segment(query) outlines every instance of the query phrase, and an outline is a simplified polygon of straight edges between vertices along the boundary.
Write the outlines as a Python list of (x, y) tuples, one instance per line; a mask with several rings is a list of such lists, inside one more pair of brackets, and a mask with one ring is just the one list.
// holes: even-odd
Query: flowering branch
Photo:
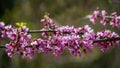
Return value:
[[(93, 40), (93, 43), (103, 42), (107, 42), (107, 41), (111, 42), (112, 41), (120, 40), (120, 37), (116, 37), (118, 38), (109, 38), (97, 40)], [(0, 48), (7, 48), (4, 46), (0, 46)], [(28, 48), (33, 46), (26, 46)]]
[[(98, 46), (99, 47), (101, 51), (105, 52), (106, 51), (110, 48), (116, 46), (114, 45), (118, 45), (120, 42), (120, 38), (119, 34), (116, 33), (106, 29), (98, 32), (94, 32), (94, 30), (88, 25), (87, 25), (80, 27), (76, 28), (73, 26), (64, 26), (58, 27), (53, 20), (46, 15), (45, 16), (42, 20), (41, 18), (41, 23), (43, 23), (43, 28), (40, 30), (30, 30), (24, 25), (26, 25), (24, 22), (20, 23), (16, 23), (17, 27), (10, 25), (5, 25), (4, 22), (0, 22), (0, 30), (1, 38), (6, 38), (10, 39), (10, 42), (6, 44), (4, 45), (6, 46), (0, 46), (0, 48), (5, 48), (7, 53), (9, 57), (13, 57), (14, 54), (18, 54), (19, 55), (23, 58), (27, 57), (31, 58), (33, 57), (35, 52), (42, 53), (40, 52), (44, 52), (45, 54), (49, 52), (54, 52), (52, 53), (56, 56), (60, 56), (58, 55), (62, 54), (65, 49), (68, 49), (72, 55), (79, 56), (81, 55), (81, 51), (85, 52), (85, 53), (92, 50), (94, 46)], [(109, 23), (114, 27), (120, 27), (120, 16), (117, 15), (116, 12), (112, 13), (109, 17), (105, 10), (101, 11), (101, 14), (100, 11), (96, 10), (97, 11), (94, 11), (92, 15), (89, 16), (91, 22), (94, 24), (96, 23), (97, 18), (100, 18), (100, 23), (104, 25), (104, 26)], [(38, 38), (32, 39), (32, 37), (31, 33), (40, 33), (42, 37), (43, 38)], [(96, 45), (93, 44), (96, 43)], [(82, 47), (82, 51), (81, 49)]]

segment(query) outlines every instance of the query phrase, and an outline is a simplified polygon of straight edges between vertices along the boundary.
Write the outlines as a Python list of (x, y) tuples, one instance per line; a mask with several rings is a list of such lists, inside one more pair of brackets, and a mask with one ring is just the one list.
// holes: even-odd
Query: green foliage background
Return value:
[[(87, 24), (91, 26), (96, 31), (98, 31), (102, 29), (110, 29), (120, 34), (120, 29), (118, 28), (111, 28), (111, 26), (107, 25), (109, 26), (104, 27), (100, 24), (92, 25), (86, 17), (86, 16), (90, 14), (98, 7), (101, 9), (105, 9), (106, 11), (110, 13), (116, 11), (120, 14), (120, 1), (118, 0), (0, 0), (0, 21), (4, 21), (6, 24), (10, 24), (15, 25), (16, 22), (27, 22), (27, 26), (31, 29), (41, 29), (42, 27), (42, 23), (41, 25), (40, 20), (46, 12), (50, 13), (51, 18), (55, 20), (59, 26), (66, 25), (68, 25), (78, 27)], [(81, 57), (77, 56), (73, 56), (68, 53), (68, 51), (66, 51), (60, 56), (56, 57), (51, 54), (53, 53), (47, 54), (42, 54), (44, 53), (36, 54), (35, 54), (34, 58), (30, 60), (29, 58), (23, 59), (16, 55), (12, 58), (9, 58), (6, 53), (4, 49), (0, 49), (0, 68), (120, 68), (120, 52), (120, 46), (116, 46), (114, 49), (110, 49), (108, 52), (104, 53), (102, 53), (96, 46), (94, 49), (92, 53), (84, 54)], [(0, 39), (0, 44), (2, 45), (8, 42), (8, 40), (6, 39)], [(33, 37), (40, 37), (40, 34), (33, 34)]]

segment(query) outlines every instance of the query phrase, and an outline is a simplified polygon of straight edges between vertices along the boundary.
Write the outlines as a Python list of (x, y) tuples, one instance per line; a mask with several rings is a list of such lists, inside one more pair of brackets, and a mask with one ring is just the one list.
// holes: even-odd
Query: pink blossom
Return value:
[(44, 28), (47, 29), (56, 29), (57, 27), (57, 26), (54, 21), (50, 18), (48, 17), (46, 17), (40, 20), (40, 23), (41, 21), (44, 25)]
[(98, 16), (99, 18), (99, 12), (100, 14), (99, 10), (95, 10), (92, 15), (89, 16), (90, 21), (94, 24), (96, 23)]
[(120, 19), (119, 19), (116, 17), (115, 17), (111, 20), (110, 25), (112, 25), (114, 27), (120, 27)]
[[(96, 37), (97, 40), (109, 38), (115, 38), (120, 36), (117, 34), (118, 33), (112, 32), (109, 30), (104, 30), (100, 32), (97, 32), (97, 39)], [(113, 44), (116, 45), (120, 42), (118, 41), (116, 41), (112, 42), (108, 41), (106, 42), (100, 42), (96, 43), (99, 44), (97, 46), (104, 52), (108, 51), (109, 48), (114, 47)]]
[(4, 22), (0, 22), (0, 29), (4, 27), (5, 26)]
[(6, 45), (6, 51), (8, 55), (8, 56), (12, 58), (14, 54), (15, 46), (16, 45), (12, 42), (11, 42), (7, 44)]
[(104, 10), (102, 10), (101, 13), (102, 20), (101, 18), (100, 23), (105, 26), (108, 22), (106, 16), (107, 16), (107, 12)]
[(94, 32), (95, 31), (90, 31), (92, 32), (86, 32), (81, 36), (83, 37), (82, 44), (86, 52), (87, 51), (92, 51), (93, 45), (93, 40), (97, 39), (96, 38), (96, 36)]

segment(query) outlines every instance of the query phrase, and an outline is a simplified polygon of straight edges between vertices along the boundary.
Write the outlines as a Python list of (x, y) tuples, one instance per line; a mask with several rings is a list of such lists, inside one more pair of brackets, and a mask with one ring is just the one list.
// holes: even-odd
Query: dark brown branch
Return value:
[[(58, 32), (55, 30), (29, 30), (28, 33), (36, 33), (49, 32)], [(64, 34), (70, 34), (68, 32), (64, 32)], [(84, 34), (84, 32), (80, 32), (79, 34)]]
[(0, 48), (7, 48), (4, 46), (0, 46)]
[(28, 33), (37, 33), (48, 32), (56, 32), (56, 30), (29, 30)]
[[(109, 38), (98, 40), (94, 40), (93, 43), (103, 42), (112, 41), (120, 40), (120, 37), (116, 37), (118, 38)], [(7, 48), (4, 46), (0, 46), (0, 48)], [(25, 46), (28, 48), (33, 47), (31, 46)]]
[(120, 40), (120, 37), (116, 37), (118, 38), (109, 38), (98, 40), (94, 40), (93, 43), (103, 42), (110, 41)]

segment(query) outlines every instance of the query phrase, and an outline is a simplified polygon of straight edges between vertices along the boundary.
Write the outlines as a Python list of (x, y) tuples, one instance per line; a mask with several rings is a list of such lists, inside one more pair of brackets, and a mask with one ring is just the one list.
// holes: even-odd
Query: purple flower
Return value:
[(110, 21), (110, 25), (112, 25), (114, 27), (120, 27), (120, 19), (117, 18), (119, 17), (115, 17)]
[(75, 28), (72, 26), (63, 26), (56, 29), (56, 30), (63, 34), (68, 34), (68, 33), (72, 34), (75, 33)]
[(24, 55), (21, 55), (22, 58), (25, 58), (26, 56), (30, 58), (31, 60), (34, 56), (34, 48), (30, 47), (28, 49), (27, 47), (24, 51)]
[(4, 27), (5, 26), (4, 22), (0, 22), (0, 29)]
[[(25, 46), (29, 46), (31, 41), (31, 36), (32, 35), (28, 34), (28, 28), (24, 27), (22, 27), (21, 30), (22, 31), (18, 33), (20, 34), (18, 41), (19, 45), (19, 49), (22, 50), (22, 54), (20, 54), (22, 58), (25, 58), (27, 56), (30, 58), (32, 58), (34, 54), (34, 48), (32, 47), (27, 47)], [(19, 50), (18, 49), (18, 51), (19, 51)]]
[(99, 11), (97, 10), (95, 10), (92, 15), (89, 16), (90, 21), (94, 24), (96, 23), (97, 19), (99, 16)]
[(101, 50), (103, 52), (109, 51), (108, 50), (112, 45), (112, 43), (110, 42), (100, 42), (99, 41), (98, 46)]
[(54, 21), (50, 18), (48, 17), (44, 17), (46, 18), (41, 19), (40, 23), (41, 21), (44, 25), (44, 28), (47, 29), (53, 29), (53, 30), (57, 28), (57, 26)]
[(108, 22), (106, 16), (107, 16), (107, 12), (104, 10), (101, 11), (101, 16), (102, 18), (100, 22), (101, 24), (105, 26)]
[(55, 39), (56, 47), (55, 45), (55, 50), (54, 54), (56, 55), (60, 55), (64, 50), (66, 47), (67, 45), (69, 48), (69, 50), (71, 54), (76, 56), (81, 55), (80, 48), (80, 39), (79, 35), (67, 35), (63, 36), (56, 36)]
[(92, 32), (94, 30), (88, 25), (86, 25), (84, 26), (78, 29), (80, 29), (80, 32), (84, 32), (82, 33), (88, 32)]
[(70, 36), (69, 37), (68, 43), (69, 49), (71, 54), (77, 56), (81, 56), (81, 54), (80, 47), (81, 43), (79, 35), (72, 35)]
[(56, 46), (54, 46), (53, 49), (53, 54), (56, 56), (58, 56), (63, 52), (60, 47)]
[(46, 54), (51, 51), (52, 47), (52, 41), (50, 40), (37, 39), (32, 42), (31, 43), (31, 44), (35, 49), (38, 53), (43, 52)]
[(47, 32), (43, 32), (41, 35), (43, 36), (41, 37), (48, 38), (49, 36)]
[(9, 42), (11, 43), (6, 44), (6, 51), (9, 57), (12, 58), (13, 54), (14, 56), (15, 44), (13, 42)]
[(68, 42), (66, 38), (61, 36), (55, 36), (54, 39), (53, 44), (54, 42), (53, 50), (53, 54), (56, 56), (58, 56), (63, 53), (64, 49), (66, 48), (67, 42)]
[(85, 26), (77, 28), (75, 28), (72, 26), (63, 26), (56, 29), (58, 31), (57, 34), (60, 35), (72, 34), (73, 36), (73, 34), (77, 35), (81, 33), (92, 31), (94, 30), (90, 28), (89, 25), (85, 25)]
[(27, 34), (29, 29), (25, 26), (24, 25), (21, 29), (21, 33)]
[(8, 56), (11, 57), (13, 56), (14, 52), (17, 54), (18, 54), (23, 58), (27, 57), (28, 56), (30, 58), (32, 58), (34, 53), (34, 48), (30, 47), (32, 48), (25, 47), (28, 46), (29, 46), (31, 41), (31, 36), (32, 35), (28, 34), (28, 28), (24, 27), (26, 26), (21, 27), (21, 30), (18, 31), (18, 28), (12, 27), (10, 24), (9, 26), (5, 26), (4, 30), (2, 32), (2, 37), (3, 35), (11, 39), (11, 42), (8, 44), (6, 44), (6, 51), (8, 52)]
[(74, 49), (70, 48), (72, 49), (69, 49), (71, 54), (75, 56), (81, 56), (81, 52), (79, 48)]
[[(104, 39), (109, 38), (115, 38), (120, 36), (114, 32), (112, 32), (109, 30), (104, 30), (100, 32), (97, 32), (97, 35), (96, 40)], [(98, 42), (97, 45), (100, 49), (104, 52), (108, 51), (109, 48), (114, 47), (113, 44), (116, 45), (120, 42), (118, 41), (110, 41), (112, 42), (108, 41), (106, 42)]]
[(5, 26), (3, 30), (2, 29), (1, 34), (2, 32), (1, 37), (4, 38), (7, 36), (8, 38), (7, 34), (8, 35), (11, 33), (12, 29), (13, 29), (11, 25), (7, 25), (9, 26)]
[(97, 38), (95, 39), (101, 39), (108, 38), (112, 38), (115, 37), (113, 38), (120, 36), (114, 32), (113, 32), (109, 30), (102, 30), (104, 31), (97, 32)]
[(16, 28), (12, 28), (11, 31), (6, 32), (6, 33), (9, 39), (10, 38), (12, 40), (16, 40), (18, 37), (18, 29)]
[(83, 41), (82, 39), (82, 44), (86, 52), (87, 51), (92, 51), (93, 45), (93, 40), (97, 39), (96, 38), (96, 36), (94, 32), (94, 31), (90, 31), (92, 32), (86, 32), (82, 35)]

